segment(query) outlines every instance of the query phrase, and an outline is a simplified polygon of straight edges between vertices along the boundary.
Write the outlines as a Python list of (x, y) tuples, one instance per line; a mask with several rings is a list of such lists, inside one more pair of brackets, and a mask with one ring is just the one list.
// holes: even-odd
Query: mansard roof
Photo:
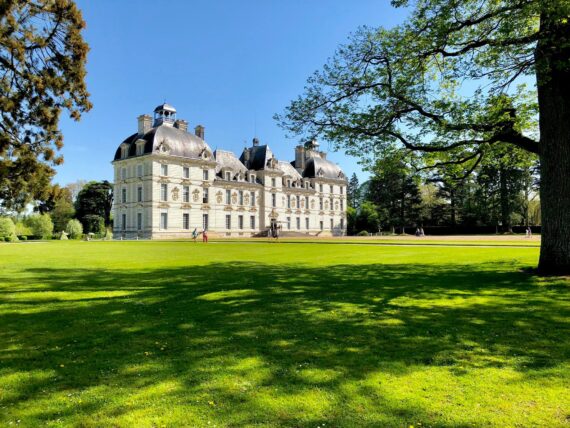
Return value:
[[(210, 158), (212, 155), (212, 151), (206, 142), (200, 138), (188, 132), (166, 124), (152, 128), (143, 135), (136, 133), (125, 139), (120, 146), (124, 144), (128, 145), (128, 157), (136, 156), (136, 142), (141, 140), (144, 141), (144, 154), (161, 151), (170, 155), (175, 156), (199, 159), (205, 152)], [(121, 160), (121, 147), (119, 147), (115, 154), (114, 160)]]
[(301, 179), (302, 177), (296, 169), (290, 163), (282, 161), (278, 161), (277, 166), (277, 168), (283, 172), (284, 176), (288, 176), (293, 178), (295, 180)]
[(237, 158), (233, 152), (226, 151), (217, 149), (214, 153), (214, 156), (217, 163), (216, 168), (216, 174), (224, 168), (228, 168), (235, 172), (247, 172), (246, 166)]
[(346, 180), (346, 178), (340, 167), (332, 162), (322, 158), (318, 157), (312, 157), (307, 160), (305, 169), (303, 172), (303, 177), (308, 178), (324, 178), (342, 180)]
[[(269, 160), (273, 157), (273, 153), (267, 145), (263, 145), (259, 146), (254, 146), (245, 149), (239, 159), (248, 169), (253, 170), (261, 170), (266, 169)], [(247, 159), (246, 152), (250, 153), (249, 154), (249, 159)]]

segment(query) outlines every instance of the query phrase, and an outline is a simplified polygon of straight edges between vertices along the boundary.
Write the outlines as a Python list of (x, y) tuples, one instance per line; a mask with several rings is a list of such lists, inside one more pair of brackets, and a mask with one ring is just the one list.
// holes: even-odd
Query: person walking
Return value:
[(203, 237), (203, 242), (206, 243), (208, 242), (208, 236), (207, 231), (205, 228), (202, 233)]
[(195, 228), (192, 233), (192, 238), (194, 242), (197, 242), (198, 232), (197, 233), (197, 228)]

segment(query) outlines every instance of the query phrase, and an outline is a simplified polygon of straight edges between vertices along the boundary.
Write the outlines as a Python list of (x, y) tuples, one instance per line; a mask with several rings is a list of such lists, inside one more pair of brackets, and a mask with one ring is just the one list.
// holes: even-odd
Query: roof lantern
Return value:
[(176, 109), (172, 106), (166, 103), (164, 103), (154, 108), (154, 122), (153, 126), (155, 127), (164, 124), (169, 125), (173, 125), (176, 120)]

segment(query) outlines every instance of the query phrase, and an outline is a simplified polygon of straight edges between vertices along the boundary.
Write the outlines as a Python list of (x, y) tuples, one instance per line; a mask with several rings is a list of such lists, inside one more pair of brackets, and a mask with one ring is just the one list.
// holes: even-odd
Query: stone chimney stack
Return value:
[(149, 115), (145, 114), (141, 115), (137, 118), (138, 122), (138, 134), (141, 135), (145, 134), (147, 132), (151, 129), (152, 125), (152, 117)]
[(175, 121), (174, 126), (182, 131), (187, 132), (188, 128), (188, 123), (187, 121), (182, 119), (179, 119)]
[(197, 125), (195, 128), (195, 135), (203, 140), (204, 140), (205, 130), (204, 126), (200, 125)]
[(305, 168), (306, 164), (306, 157), (305, 148), (303, 145), (299, 145), (295, 147), (295, 167), (298, 172), (302, 174)]

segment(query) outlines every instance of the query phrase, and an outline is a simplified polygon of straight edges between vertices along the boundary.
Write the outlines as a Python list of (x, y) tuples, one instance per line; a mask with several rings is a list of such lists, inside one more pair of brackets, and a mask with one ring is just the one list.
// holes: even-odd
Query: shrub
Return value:
[(103, 217), (96, 215), (87, 215), (83, 217), (84, 233), (90, 233), (99, 234), (105, 232), (105, 226)]
[(363, 230), (363, 231), (358, 232), (357, 236), (369, 236), (369, 233), (368, 232)]
[(19, 239), (23, 241), (26, 241), (27, 239), (27, 235), (21, 235), (17, 237), (19, 238)]
[(36, 214), (29, 216), (26, 220), (26, 225), (30, 227), (33, 235), (38, 237), (41, 239), (51, 239), (53, 232), (53, 224), (49, 215), (50, 214)]
[(16, 232), (16, 228), (14, 223), (12, 219), (7, 217), (0, 217), (0, 239), (5, 240), (3, 241), (9, 242), (17, 239)]
[(72, 219), (67, 222), (66, 228), (65, 226), (65, 231), (69, 236), (72, 239), (81, 239), (83, 232), (83, 227), (80, 221), (76, 219)]
[(33, 234), (30, 228), (22, 221), (17, 221), (15, 226), (16, 228), (16, 235), (21, 236), (29, 236), (33, 235)]

